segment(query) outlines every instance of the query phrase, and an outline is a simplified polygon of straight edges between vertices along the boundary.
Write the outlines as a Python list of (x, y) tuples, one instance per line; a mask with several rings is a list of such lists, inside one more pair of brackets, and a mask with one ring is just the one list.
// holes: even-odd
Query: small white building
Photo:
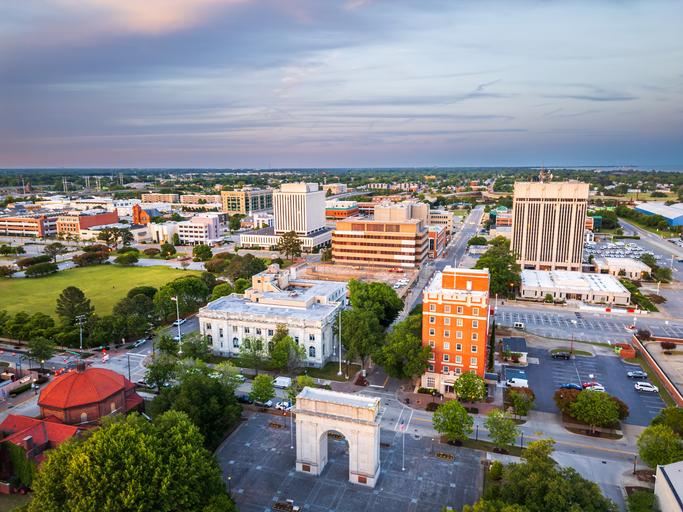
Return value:
[(641, 279), (644, 273), (651, 273), (651, 268), (641, 261), (630, 258), (595, 257), (594, 262), (597, 273), (610, 274), (616, 276), (622, 276), (631, 279)]
[(594, 243), (595, 241), (595, 237), (593, 231), (592, 231), (588, 229), (584, 229), (584, 243)]
[(628, 305), (630, 301), (630, 293), (619, 281), (615, 276), (608, 274), (593, 274), (570, 271), (561, 271), (521, 270), (521, 297), (542, 301), (548, 293), (556, 300), (579, 300), (585, 302)]
[(662, 512), (680, 512), (683, 508), (683, 461), (661, 466), (657, 466), (654, 493), (657, 499), (657, 503), (658, 509)]
[(200, 333), (209, 337), (216, 355), (231, 356), (239, 355), (244, 338), (261, 338), (265, 350), (271, 349), (270, 342), (278, 325), (286, 326), (292, 339), (306, 348), (306, 359), (303, 366), (322, 367), (330, 360), (337, 360), (338, 341), (333, 334), (332, 328), (338, 313), (342, 310), (347, 291), (345, 282), (296, 279), (295, 270), (281, 270), (277, 264), (272, 264), (267, 270), (252, 277), (253, 286), (242, 295), (235, 294), (217, 299), (199, 310)]

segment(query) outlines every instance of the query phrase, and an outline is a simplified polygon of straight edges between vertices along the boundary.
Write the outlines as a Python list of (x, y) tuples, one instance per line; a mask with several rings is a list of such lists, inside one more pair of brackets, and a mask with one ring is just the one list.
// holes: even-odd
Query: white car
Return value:
[(278, 402), (275, 407), (275, 409), (285, 411), (286, 411), (292, 408), (291, 402)]
[(185, 335), (184, 333), (179, 334), (181, 335), (177, 335), (173, 337), (173, 340), (176, 341), (181, 341), (182, 339)]
[(172, 325), (174, 326), (178, 326), (183, 325), (186, 321), (186, 319), (182, 319), (174, 321)]
[(400, 289), (402, 285), (398, 283), (397, 283), (392, 287), (395, 289)]
[(146, 340), (144, 339), (136, 341), (133, 345), (133, 347), (136, 348), (140, 346), (145, 343)]
[(651, 392), (658, 393), (658, 388), (652, 384), (648, 382), (636, 382), (635, 385), (635, 389), (638, 391), (647, 391)]

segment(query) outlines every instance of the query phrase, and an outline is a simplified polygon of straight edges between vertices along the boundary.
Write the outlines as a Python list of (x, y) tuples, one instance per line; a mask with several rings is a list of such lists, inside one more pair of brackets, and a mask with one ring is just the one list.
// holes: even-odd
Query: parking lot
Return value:
[[(537, 410), (543, 412), (557, 413), (558, 410), (553, 399), (554, 393), (561, 385), (569, 383), (581, 384), (592, 380), (603, 385), (607, 393), (618, 398), (628, 405), (630, 415), (623, 423), (645, 426), (649, 425), (651, 419), (657, 415), (661, 409), (666, 407), (658, 393), (637, 392), (633, 386), (638, 379), (631, 379), (626, 376), (629, 371), (640, 370), (638, 366), (624, 363), (618, 357), (600, 356), (589, 357), (575, 356), (571, 360), (553, 359), (546, 349), (529, 348), (529, 357), (538, 359), (538, 364), (530, 364), (526, 369), (529, 386), (535, 393)], [(589, 376), (594, 375), (594, 380)]]

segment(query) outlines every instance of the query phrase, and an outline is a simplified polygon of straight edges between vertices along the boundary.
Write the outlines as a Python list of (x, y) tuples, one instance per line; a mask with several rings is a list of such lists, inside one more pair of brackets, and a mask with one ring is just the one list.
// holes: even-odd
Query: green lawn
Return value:
[(39, 278), (6, 278), (0, 279), (1, 308), (11, 314), (24, 310), (29, 314), (39, 311), (52, 316), (56, 319), (55, 311), (56, 301), (62, 290), (69, 286), (75, 286), (81, 289), (90, 300), (99, 315), (110, 315), (114, 305), (134, 287), (146, 285), (158, 288), (180, 276), (193, 274), (198, 275), (198, 271), (182, 271), (164, 266), (142, 267), (122, 267), (114, 265), (97, 265), (88, 267), (70, 269)]
[[(328, 362), (322, 369), (312, 368), (305, 368), (309, 377), (343, 382), (347, 381), (343, 375), (341, 376), (337, 375), (339, 368), (339, 362)], [(360, 369), (360, 365), (350, 363), (348, 371), (349, 379), (352, 379), (356, 372)], [(342, 362), (342, 372), (346, 372), (346, 364)]]

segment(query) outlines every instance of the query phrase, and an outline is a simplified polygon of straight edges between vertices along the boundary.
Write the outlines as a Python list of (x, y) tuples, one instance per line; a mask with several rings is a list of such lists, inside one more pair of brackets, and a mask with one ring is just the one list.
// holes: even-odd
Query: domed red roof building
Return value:
[(119, 413), (125, 413), (136, 408), (140, 408), (143, 400), (135, 391), (135, 385), (123, 376), (113, 371), (102, 368), (86, 368), (85, 363), (78, 363), (77, 370), (66, 373), (57, 377), (41, 391), (38, 403), (43, 419), (53, 416), (66, 425), (86, 425), (98, 423), (102, 417)]

